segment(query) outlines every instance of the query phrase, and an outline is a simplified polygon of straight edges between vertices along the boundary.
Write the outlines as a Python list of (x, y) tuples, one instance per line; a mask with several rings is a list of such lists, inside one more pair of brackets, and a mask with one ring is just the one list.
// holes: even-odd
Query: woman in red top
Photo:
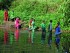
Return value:
[(9, 10), (5, 9), (4, 14), (4, 21), (8, 21), (8, 11)]

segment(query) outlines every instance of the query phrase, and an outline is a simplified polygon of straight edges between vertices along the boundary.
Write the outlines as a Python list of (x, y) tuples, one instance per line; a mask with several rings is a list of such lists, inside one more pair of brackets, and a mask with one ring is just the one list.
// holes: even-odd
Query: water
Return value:
[[(41, 44), (41, 32), (39, 31), (35, 32), (35, 35), (34, 38), (35, 36), (34, 41), (33, 45), (31, 42), (31, 37), (30, 33), (26, 30), (22, 30), (8, 29), (9, 30), (5, 29), (0, 29), (0, 53), (47, 53), (45, 52), (49, 53), (53, 52), (51, 53), (55, 53), (59, 52), (57, 53), (62, 53), (62, 44), (60, 41), (60, 47), (59, 51), (58, 51), (54, 42), (55, 38), (54, 40), (54, 32), (53, 35), (53, 40), (51, 46), (51, 50), (48, 46), (47, 41), (48, 31), (46, 37), (45, 44)], [(67, 33), (66, 32), (66, 34), (67, 34)], [(61, 39), (61, 41), (62, 41), (62, 40)]]

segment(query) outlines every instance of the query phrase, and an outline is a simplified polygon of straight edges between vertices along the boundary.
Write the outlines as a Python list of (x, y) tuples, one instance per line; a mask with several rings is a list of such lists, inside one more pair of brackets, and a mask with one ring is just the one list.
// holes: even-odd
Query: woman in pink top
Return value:
[(19, 18), (16, 18), (15, 23), (15, 28), (18, 29), (20, 24), (19, 23)]

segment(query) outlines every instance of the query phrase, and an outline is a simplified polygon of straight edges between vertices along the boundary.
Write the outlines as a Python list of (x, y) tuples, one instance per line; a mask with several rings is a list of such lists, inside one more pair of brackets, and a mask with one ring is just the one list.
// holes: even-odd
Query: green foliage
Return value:
[(9, 9), (9, 11), (14, 10), (14, 16), (17, 17), (18, 16), (22, 19), (20, 20), (24, 20), (28, 23), (30, 18), (34, 18), (36, 21), (36, 25), (39, 26), (40, 26), (40, 25), (43, 19), (44, 20), (45, 20), (48, 27), (49, 20), (52, 19), (53, 21), (53, 27), (55, 27), (57, 22), (59, 21), (57, 20), (60, 20), (61, 26), (63, 29), (64, 22), (64, 18), (67, 19), (63, 16), (65, 16), (65, 12), (69, 12), (65, 10), (67, 9), (65, 8), (69, 8), (66, 6), (65, 7), (66, 1), (64, 0), (14, 0), (11, 5)]
[(70, 1), (68, 0), (67, 0), (65, 4), (65, 13), (64, 11), (65, 15), (65, 23), (64, 21), (66, 27), (67, 26), (69, 25), (70, 17)]
[[(62, 34), (61, 37), (61, 43), (64, 49), (69, 49), (70, 47), (70, 43), (69, 45), (70, 41), (70, 36), (69, 38), (70, 33), (68, 31), (66, 34), (66, 32)], [(67, 35), (67, 33), (68, 33), (68, 34)]]
[[(19, 16), (22, 20), (26, 20), (27, 22), (30, 18), (34, 17), (32, 18), (35, 18), (36, 22), (36, 25), (39, 26), (40, 26), (40, 21), (45, 20), (47, 25), (47, 23), (48, 23), (51, 18), (53, 21), (54, 26), (56, 24), (58, 20), (63, 18), (63, 13), (62, 15), (60, 11), (59, 13), (58, 6), (62, 4), (59, 4), (64, 2), (60, 1), (54, 1), (48, 0), (50, 1), (42, 0), (44, 1), (36, 0), (31, 1), (33, 0), (26, 0), (28, 1), (22, 0), (19, 1), (19, 0), (16, 1), (15, 0), (12, 4), (11, 9), (10, 7), (11, 11), (13, 8), (15, 12), (15, 16)], [(19, 4), (16, 4), (17, 3)], [(55, 4), (54, 5), (54, 3), (55, 3)], [(57, 4), (57, 5), (56, 6), (56, 4)], [(56, 22), (56, 23), (55, 24), (55, 22)]]
[(0, 2), (3, 2), (3, 0), (0, 0)]
[(11, 2), (14, 0), (0, 0), (0, 9), (4, 9), (3, 10), (6, 8), (7, 9), (11, 6)]
[(0, 24), (2, 24), (4, 19), (4, 14), (2, 10), (0, 10)]

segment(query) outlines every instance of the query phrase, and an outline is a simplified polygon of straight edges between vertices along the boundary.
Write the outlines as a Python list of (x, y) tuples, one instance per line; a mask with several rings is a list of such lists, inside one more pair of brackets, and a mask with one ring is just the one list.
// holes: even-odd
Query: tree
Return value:
[(0, 0), (0, 9), (4, 9), (6, 8), (9, 9), (7, 8), (11, 6), (11, 2), (14, 0)]
[(64, 26), (68, 26), (70, 21), (70, 0), (66, 0), (65, 4), (65, 8), (64, 15), (65, 13), (64, 20)]

